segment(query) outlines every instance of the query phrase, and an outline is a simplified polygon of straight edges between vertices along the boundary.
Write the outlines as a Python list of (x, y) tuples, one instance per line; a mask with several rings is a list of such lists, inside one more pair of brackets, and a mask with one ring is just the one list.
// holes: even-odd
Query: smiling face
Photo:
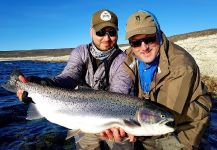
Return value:
[(148, 64), (149, 63), (151, 63), (157, 56), (159, 52), (160, 47), (160, 43), (157, 38), (156, 40), (156, 35), (154, 34), (138, 34), (140, 35), (136, 35), (130, 38), (129, 42), (132, 48), (132, 50), (136, 57), (141, 60)]
[[(98, 49), (102, 51), (106, 51), (114, 47), (117, 43), (118, 37), (116, 29), (115, 29), (112, 27), (106, 27), (101, 30), (103, 31), (98, 31), (101, 33), (97, 35), (95, 30), (92, 28), (90, 32), (92, 39), (95, 45)], [(116, 34), (113, 33), (116, 32)]]

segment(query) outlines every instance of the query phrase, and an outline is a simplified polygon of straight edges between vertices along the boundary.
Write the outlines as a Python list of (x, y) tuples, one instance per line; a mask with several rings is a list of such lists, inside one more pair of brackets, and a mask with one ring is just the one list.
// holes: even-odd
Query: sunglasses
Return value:
[(150, 44), (156, 42), (157, 39), (156, 36), (152, 36), (154, 37), (150, 37), (137, 40), (133, 41), (134, 40), (129, 40), (129, 45), (130, 43), (131, 47), (140, 47), (143, 41), (145, 44)]
[(106, 35), (107, 33), (110, 37), (117, 36), (117, 31), (115, 30), (105, 31), (107, 30), (102, 29), (96, 32), (96, 34), (97, 36), (102, 37)]

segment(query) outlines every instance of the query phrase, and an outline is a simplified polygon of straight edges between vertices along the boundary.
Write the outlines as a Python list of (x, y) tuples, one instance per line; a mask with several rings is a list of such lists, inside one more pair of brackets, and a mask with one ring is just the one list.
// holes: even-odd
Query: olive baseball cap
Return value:
[(142, 11), (137, 11), (137, 12), (130, 16), (128, 19), (126, 26), (126, 37), (124, 38), (128, 39), (133, 36), (139, 34), (152, 34), (156, 33), (157, 30), (155, 22), (153, 16), (152, 17), (149, 13)]
[(113, 12), (106, 9), (101, 9), (103, 10), (100, 10), (94, 13), (92, 17), (91, 23), (91, 27), (94, 28), (94, 29), (96, 32), (102, 29), (103, 28), (108, 26), (113, 27), (117, 29), (118, 29), (118, 19), (117, 17)]

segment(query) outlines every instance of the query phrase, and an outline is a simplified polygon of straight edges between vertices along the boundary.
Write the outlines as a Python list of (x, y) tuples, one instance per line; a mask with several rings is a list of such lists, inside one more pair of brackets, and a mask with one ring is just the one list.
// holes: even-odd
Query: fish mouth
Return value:
[(164, 120), (163, 120), (159, 123), (167, 126), (174, 128), (173, 127), (175, 126), (174, 119), (173, 118), (169, 118)]
[(175, 127), (175, 122), (173, 121), (169, 121), (171, 122), (168, 122), (164, 125), (168, 125), (166, 126), (173, 128)]

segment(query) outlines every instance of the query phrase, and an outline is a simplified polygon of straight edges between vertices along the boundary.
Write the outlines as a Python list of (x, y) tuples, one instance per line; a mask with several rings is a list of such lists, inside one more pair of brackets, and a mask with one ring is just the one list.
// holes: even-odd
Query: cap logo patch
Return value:
[(107, 11), (103, 11), (100, 16), (100, 17), (103, 21), (107, 21), (111, 20), (111, 14)]

